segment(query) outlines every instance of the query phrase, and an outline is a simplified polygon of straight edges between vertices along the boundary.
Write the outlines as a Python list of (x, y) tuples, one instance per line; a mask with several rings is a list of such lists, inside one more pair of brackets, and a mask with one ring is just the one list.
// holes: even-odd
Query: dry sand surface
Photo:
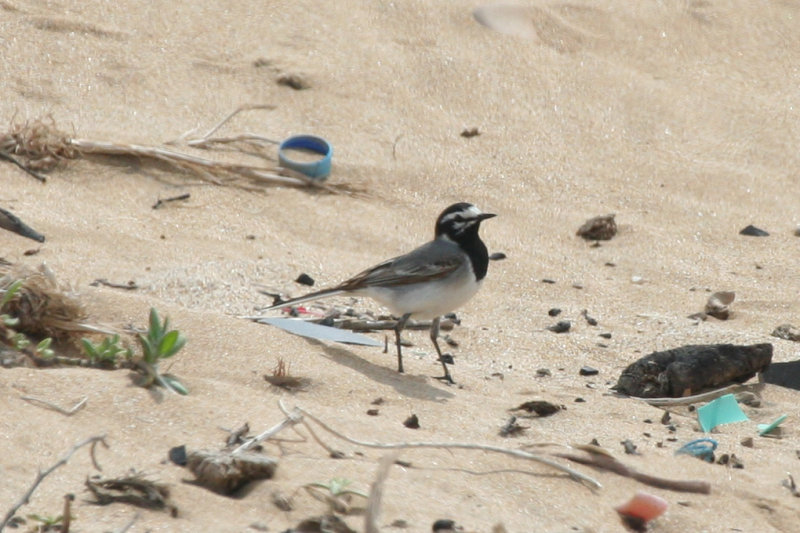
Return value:
[[(0, 230), (0, 257), (33, 267), (45, 261), (60, 280), (78, 291), (92, 322), (118, 328), (145, 326), (149, 307), (157, 307), (189, 340), (169, 368), (192, 390), (188, 396), (158, 394), (132, 385), (126, 370), (13, 368), (0, 370), (0, 515), (22, 496), (36, 475), (86, 436), (105, 434), (110, 447), (95, 454), (107, 477), (136, 470), (169, 485), (179, 516), (118, 503), (103, 507), (89, 504), (83, 480), (96, 472), (85, 449), (44, 480), (20, 514), (58, 515), (65, 493), (76, 493), (72, 531), (120, 531), (138, 513), (130, 531), (283, 531), (326, 509), (300, 487), (341, 477), (368, 491), (384, 452), (323, 437), (347, 456), (332, 460), (321, 447), (287, 430), (280, 445), (266, 443), (265, 451), (281, 459), (276, 476), (231, 499), (184, 482), (192, 475), (166, 461), (169, 447), (218, 448), (232, 429), (247, 421), (256, 433), (283, 420), (277, 400), (301, 406), (352, 437), (379, 442), (421, 441), (478, 443), (520, 449), (535, 443), (587, 443), (593, 438), (626, 463), (642, 471), (676, 479), (706, 480), (713, 488), (709, 496), (646, 487), (635, 480), (573, 464), (604, 485), (596, 491), (534, 462), (475, 451), (405, 450), (388, 473), (379, 523), (382, 531), (429, 531), (436, 518), (452, 518), (467, 531), (487, 532), (501, 522), (509, 532), (624, 531), (614, 507), (642, 489), (667, 499), (670, 509), (650, 526), (653, 532), (797, 531), (799, 500), (780, 484), (788, 472), (800, 475), (797, 392), (767, 385), (759, 408), (744, 407), (752, 421), (719, 427), (713, 435), (722, 453), (735, 453), (744, 470), (672, 455), (682, 443), (702, 436), (695, 417), (682, 408), (673, 413), (674, 433), (659, 422), (664, 410), (611, 395), (610, 387), (626, 365), (651, 351), (698, 343), (774, 343), (774, 361), (796, 360), (799, 345), (769, 336), (776, 325), (800, 321), (798, 262), (800, 99), (800, 7), (796, 2), (648, 1), (524, 2), (510, 35), (477, 24), (474, 1), (333, 1), (143, 2), (0, 0), (0, 116), (9, 124), (48, 116), (72, 136), (159, 146), (193, 129), (202, 133), (241, 104), (271, 104), (275, 108), (238, 115), (221, 133), (256, 132), (278, 140), (299, 132), (322, 135), (335, 147), (332, 183), (358, 192), (333, 194), (286, 187), (241, 188), (211, 185), (186, 174), (137, 162), (82, 159), (52, 171), (45, 186), (6, 162), (0, 163), (0, 205), (46, 235), (43, 245)], [(507, 260), (492, 263), (481, 293), (460, 310), (453, 387), (430, 378), (441, 371), (425, 332), (410, 332), (405, 375), (395, 373), (395, 357), (376, 348), (317, 343), (238, 318), (271, 301), (255, 289), (259, 284), (297, 296), (307, 289), (292, 282), (303, 271), (326, 286), (430, 239), (436, 214), (455, 201), (469, 201), (500, 216), (482, 225), (489, 251), (507, 253)], [(520, 420), (528, 429), (516, 438), (498, 436), (511, 408), (534, 398), (566, 406), (552, 417)], [(616, 212), (620, 233), (597, 248), (574, 235), (585, 218)], [(687, 319), (717, 289), (737, 292), (730, 321)], [(293, 394), (271, 388), (263, 379), (281, 358), (313, 385)], [(752, 449), (740, 441), (782, 413), (789, 414), (782, 439), (756, 438)], [(87, 396), (86, 408), (70, 417), (24, 402), (23, 394), (68, 406)], [(89, 286), (96, 278), (139, 284), (135, 291)], [(271, 501), (274, 490), (294, 497), (294, 511), (280, 511)], [(188, 192), (190, 201), (153, 210), (155, 199)], [(770, 231), (768, 238), (742, 237), (737, 232), (749, 223)], [(276, 81), (289, 74), (304, 80), (311, 87), (298, 91)], [(544, 329), (559, 319), (572, 320), (572, 331), (559, 335)], [(234, 151), (196, 154), (252, 162)], [(621, 440), (633, 440), (641, 455), (624, 455)], [(352, 529), (364, 531), (363, 516), (344, 517)], [(401, 424), (412, 412), (420, 418), (420, 430)], [(578, 376), (584, 364), (600, 369), (597, 377)], [(593, 328), (579, 314), (585, 309), (600, 322)], [(480, 136), (462, 137), (465, 128), (478, 128)], [(366, 414), (381, 397), (378, 417)], [(363, 300), (358, 309), (380, 309)]]

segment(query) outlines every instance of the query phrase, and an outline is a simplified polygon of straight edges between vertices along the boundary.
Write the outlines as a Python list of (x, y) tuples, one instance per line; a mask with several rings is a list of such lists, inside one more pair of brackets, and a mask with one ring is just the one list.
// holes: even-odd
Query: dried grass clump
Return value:
[(71, 146), (69, 136), (57, 129), (53, 118), (45, 120), (40, 119), (22, 123), (12, 123), (8, 132), (0, 134), (0, 152), (13, 156), (25, 166), (33, 171), (48, 171), (55, 168), (66, 159), (76, 159), (79, 155), (77, 150)]
[(23, 266), (2, 262), (0, 266), (0, 290), (7, 290), (16, 280), (22, 280), (22, 285), (20, 289), (1, 311), (19, 319), (19, 324), (13, 327), (16, 331), (37, 337), (51, 337), (56, 340), (67, 340), (79, 334), (97, 329), (84, 323), (88, 315), (77, 297), (71, 290), (60, 287), (53, 274), (44, 263), (35, 270)]

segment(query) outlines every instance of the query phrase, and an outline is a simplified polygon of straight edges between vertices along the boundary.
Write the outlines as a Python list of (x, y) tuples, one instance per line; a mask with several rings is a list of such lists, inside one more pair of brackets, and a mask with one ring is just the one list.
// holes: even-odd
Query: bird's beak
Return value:
[(482, 213), (477, 217), (479, 222), (497, 216), (496, 214), (490, 213)]

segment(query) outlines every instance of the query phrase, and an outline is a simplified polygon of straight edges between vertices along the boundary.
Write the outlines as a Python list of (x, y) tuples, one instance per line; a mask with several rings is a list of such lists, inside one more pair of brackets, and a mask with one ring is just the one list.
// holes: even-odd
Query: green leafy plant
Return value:
[[(23, 284), (23, 280), (17, 280), (7, 287), (3, 292), (3, 296), (0, 300), (0, 313), (20, 290)], [(0, 319), (5, 326), (10, 327), (14, 327), (19, 324), (19, 319), (6, 314), (0, 314)]]
[(162, 322), (155, 308), (150, 308), (149, 327), (146, 335), (138, 334), (143, 353), (139, 366), (144, 371), (144, 379), (141, 386), (149, 387), (157, 383), (171, 391), (181, 394), (188, 394), (187, 388), (174, 376), (170, 374), (161, 374), (158, 367), (161, 361), (173, 356), (182, 349), (186, 342), (186, 338), (177, 330), (169, 330), (169, 318), (165, 317)]
[[(344, 514), (348, 514), (353, 510), (350, 501), (354, 495), (366, 499), (370, 498), (365, 492), (349, 488), (353, 481), (345, 478), (334, 478), (326, 483), (318, 482), (314, 482), (304, 485), (307, 492), (316, 498), (326, 502), (329, 506), (332, 512), (338, 512)], [(326, 493), (319, 489), (323, 489)]]
[(93, 343), (92, 341), (86, 338), (82, 338), (81, 341), (84, 351), (92, 364), (104, 367), (114, 367), (118, 362), (118, 356), (123, 355), (127, 358), (132, 357), (132, 351), (119, 345), (120, 340), (120, 336), (116, 334), (112, 336), (106, 337), (98, 344)]
[(40, 524), (36, 527), (36, 531), (40, 531), (44, 532), (49, 531), (60, 531), (64, 518), (62, 515), (54, 516), (45, 516), (31, 513), (27, 515), (27, 518)]

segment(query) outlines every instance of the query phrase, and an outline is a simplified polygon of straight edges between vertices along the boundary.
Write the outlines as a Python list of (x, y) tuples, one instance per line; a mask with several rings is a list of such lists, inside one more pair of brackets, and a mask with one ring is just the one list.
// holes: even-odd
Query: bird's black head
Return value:
[(439, 216), (436, 222), (435, 234), (436, 238), (444, 236), (455, 242), (461, 243), (472, 239), (477, 238), (479, 226), (482, 221), (497, 215), (489, 213), (484, 213), (475, 206), (469, 203), (461, 202), (452, 205), (445, 209)]

